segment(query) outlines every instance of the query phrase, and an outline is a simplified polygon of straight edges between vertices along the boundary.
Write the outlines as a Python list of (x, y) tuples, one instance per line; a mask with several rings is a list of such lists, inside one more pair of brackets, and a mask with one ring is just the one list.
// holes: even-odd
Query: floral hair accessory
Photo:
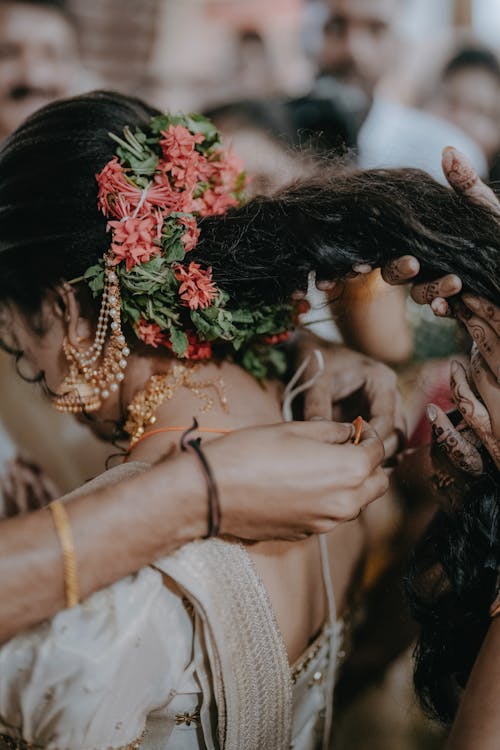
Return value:
[(112, 268), (119, 282), (122, 319), (144, 343), (156, 348), (165, 347), (181, 358), (194, 360), (228, 355), (259, 378), (283, 373), (286, 365), (284, 353), (279, 346), (294, 326), (298, 309), (295, 303), (245, 307), (230, 297), (213, 279), (211, 266), (189, 260), (188, 254), (197, 246), (200, 235), (199, 219), (224, 213), (242, 202), (246, 178), (239, 160), (228, 150), (223, 150), (217, 130), (209, 120), (196, 114), (175, 116), (167, 114), (152, 118), (147, 131), (124, 129), (123, 137), (109, 133), (117, 145), (116, 154), (96, 177), (98, 185), (98, 207), (108, 219), (107, 227), (111, 237), (110, 247), (101, 261), (87, 270), (84, 276), (94, 295), (106, 294), (106, 268)]

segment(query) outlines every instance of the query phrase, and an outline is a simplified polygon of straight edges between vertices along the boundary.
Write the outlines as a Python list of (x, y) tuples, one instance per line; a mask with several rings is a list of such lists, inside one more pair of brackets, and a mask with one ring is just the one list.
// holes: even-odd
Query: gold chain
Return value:
[(224, 385), (222, 378), (204, 381), (193, 381), (192, 376), (200, 367), (196, 364), (188, 366), (176, 362), (168, 373), (153, 375), (148, 381), (145, 388), (135, 396), (128, 407), (128, 417), (124, 428), (131, 438), (129, 448), (130, 450), (143, 435), (148, 426), (156, 424), (156, 411), (164, 402), (171, 399), (179, 387), (186, 387), (204, 402), (201, 408), (202, 413), (207, 413), (213, 406), (213, 400), (205, 391), (209, 388), (215, 389), (223, 408), (227, 411), (227, 400)]

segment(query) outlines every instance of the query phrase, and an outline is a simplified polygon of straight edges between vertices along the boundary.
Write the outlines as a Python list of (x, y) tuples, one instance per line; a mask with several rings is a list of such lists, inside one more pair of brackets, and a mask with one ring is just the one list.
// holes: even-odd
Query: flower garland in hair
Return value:
[(196, 360), (229, 355), (258, 378), (284, 373), (286, 365), (284, 352), (279, 346), (287, 337), (302, 309), (294, 303), (245, 307), (240, 305), (214, 282), (211, 267), (189, 260), (189, 254), (197, 245), (200, 234), (197, 218), (222, 214), (241, 203), (246, 180), (241, 164), (231, 152), (222, 149), (218, 132), (209, 120), (199, 115), (166, 115), (152, 118), (147, 132), (125, 128), (122, 137), (109, 133), (117, 145), (116, 154), (96, 177), (98, 185), (98, 206), (107, 218), (111, 241), (106, 257), (86, 271), (84, 277), (96, 297), (104, 290), (104, 264), (113, 265), (120, 285), (122, 317), (144, 343), (153, 347), (166, 347), (179, 358)]

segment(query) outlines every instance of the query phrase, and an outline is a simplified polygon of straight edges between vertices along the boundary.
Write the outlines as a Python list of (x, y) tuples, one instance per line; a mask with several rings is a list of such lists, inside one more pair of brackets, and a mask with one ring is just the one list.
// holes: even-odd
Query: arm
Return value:
[(500, 618), (497, 617), (492, 623), (487, 634), (471, 674), (446, 746), (447, 750), (497, 750), (500, 739), (500, 713), (499, 709), (500, 693)]
[(398, 364), (406, 362), (411, 356), (413, 348), (412, 336), (406, 313), (406, 304), (407, 294), (405, 288), (387, 284), (381, 277), (380, 272), (377, 270), (368, 275), (346, 280), (342, 294), (337, 303), (333, 303), (332, 310), (346, 344), (371, 357), (389, 364)]
[[(353, 426), (320, 422), (283, 424), (240, 431), (207, 444), (205, 450), (219, 488), (222, 512), (222, 532), (251, 540), (275, 538), (300, 539), (312, 533), (330, 531), (337, 522), (355, 517), (362, 507), (386, 492), (387, 480), (379, 466), (383, 453), (380, 442), (373, 431), (367, 431), (366, 439), (358, 446), (350, 446)], [(160, 462), (144, 473), (74, 499), (67, 506), (75, 543), (82, 598), (137, 570), (192, 540), (202, 537), (207, 531), (206, 485), (192, 456), (178, 454)], [(61, 552), (50, 515), (46, 510), (38, 510), (0, 522), (0, 642), (54, 614), (65, 607)]]

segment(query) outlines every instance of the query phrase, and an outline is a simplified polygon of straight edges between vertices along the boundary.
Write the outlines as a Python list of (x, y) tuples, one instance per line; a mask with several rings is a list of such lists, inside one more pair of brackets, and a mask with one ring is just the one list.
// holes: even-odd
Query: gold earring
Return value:
[[(79, 413), (97, 411), (101, 406), (103, 401), (118, 390), (119, 385), (124, 379), (124, 372), (130, 352), (121, 328), (121, 299), (117, 276), (112, 267), (112, 260), (105, 255), (105, 280), (95, 339), (90, 347), (82, 351), (70, 341), (69, 336), (64, 339), (63, 349), (68, 363), (69, 371), (62, 384), (61, 392), (53, 401), (55, 408), (61, 412)], [(106, 344), (108, 325), (111, 331), (111, 337)], [(97, 365), (102, 354), (102, 364)]]

